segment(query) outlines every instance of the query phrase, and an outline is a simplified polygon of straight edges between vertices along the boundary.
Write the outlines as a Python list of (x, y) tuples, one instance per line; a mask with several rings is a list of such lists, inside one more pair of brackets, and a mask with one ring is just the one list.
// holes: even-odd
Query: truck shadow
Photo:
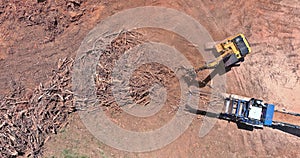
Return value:
[[(237, 121), (233, 120), (228, 120), (224, 115), (215, 113), (202, 110), (196, 109), (188, 105), (185, 106), (185, 111), (187, 111), (193, 114), (205, 116), (218, 119), (225, 120), (229, 122), (235, 122), (237, 125), (238, 129), (246, 130), (249, 131), (253, 131), (254, 127), (246, 125)], [(300, 127), (296, 127), (296, 129), (294, 125), (292, 125), (286, 124), (285, 126), (279, 125), (273, 125), (268, 128), (271, 128), (276, 129), (281, 131), (287, 133), (291, 134), (295, 136), (300, 137)], [(263, 129), (261, 128), (254, 128), (257, 129)]]
[[(251, 131), (253, 131), (254, 128), (251, 126), (246, 125), (241, 123), (234, 120), (229, 120), (229, 119), (224, 116), (226, 115), (210, 112), (206, 111), (197, 109), (195, 109), (192, 107), (188, 105), (186, 105), (186, 109), (185, 110), (189, 112), (194, 114), (199, 115), (207, 116), (207, 117), (219, 119), (228, 121), (229, 122), (233, 122), (237, 124), (238, 129), (246, 130)], [(258, 129), (260, 129), (259, 127)]]
[(298, 127), (295, 128), (292, 124), (291, 126), (285, 125), (287, 126), (276, 125), (272, 125), (271, 128), (279, 130), (283, 132), (287, 133), (300, 137), (300, 127), (296, 128)]

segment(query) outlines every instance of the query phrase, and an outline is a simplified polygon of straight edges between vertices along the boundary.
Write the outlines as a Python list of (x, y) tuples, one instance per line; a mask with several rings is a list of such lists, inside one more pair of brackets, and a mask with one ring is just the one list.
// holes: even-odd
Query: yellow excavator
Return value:
[(250, 44), (249, 44), (247, 39), (246, 38), (243, 34), (239, 34), (235, 36), (232, 36), (220, 42), (217, 42), (209, 43), (205, 45), (205, 49), (211, 49), (215, 48), (216, 50), (220, 55), (213, 61), (206, 63), (205, 65), (198, 68), (194, 71), (198, 72), (205, 69), (213, 69), (217, 67), (220, 63), (222, 61), (224, 62), (225, 68), (232, 66), (240, 62), (244, 62), (244, 57), (251, 52)]
[[(187, 110), (193, 113), (206, 115), (208, 114), (213, 117), (230, 121), (236, 122), (240, 128), (249, 130), (253, 130), (253, 128), (262, 128), (265, 126), (280, 130), (294, 135), (300, 137), (300, 124), (295, 121), (291, 122), (290, 120), (295, 119), (299, 119), (300, 114), (293, 112), (288, 112), (275, 110), (275, 105), (273, 104), (264, 103), (263, 101), (258, 99), (245, 97), (237, 95), (224, 93), (217, 94), (223, 97), (224, 101), (224, 111), (220, 114), (199, 110), (194, 109), (188, 106), (187, 105)], [(244, 57), (251, 52), (250, 46), (246, 38), (243, 34), (238, 34), (238, 35), (230, 37), (220, 42), (214, 42), (205, 44), (205, 49), (214, 49), (217, 51), (218, 55), (215, 60), (211, 61), (200, 67), (196, 69), (196, 73), (202, 70), (207, 69), (214, 69), (223, 61), (225, 68), (232, 67), (240, 62), (244, 61)], [(273, 116), (277, 115), (283, 115), (286, 117), (282, 117), (288, 122), (284, 122), (273, 120)], [(207, 78), (200, 82), (200, 86), (205, 86), (209, 81), (213, 75), (211, 73)], [(211, 94), (208, 92), (201, 92), (204, 93)]]

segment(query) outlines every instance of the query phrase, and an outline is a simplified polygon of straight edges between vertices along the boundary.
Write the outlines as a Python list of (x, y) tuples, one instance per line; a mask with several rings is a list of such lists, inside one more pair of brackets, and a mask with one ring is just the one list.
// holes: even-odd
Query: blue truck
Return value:
[(224, 103), (224, 112), (221, 113), (219, 117), (223, 119), (231, 121), (235, 121), (235, 122), (256, 128), (263, 128), (263, 126), (272, 126), (275, 107), (273, 104), (264, 103), (263, 101), (258, 99), (241, 97), (236, 95), (230, 95), (226, 97), (225, 96)]

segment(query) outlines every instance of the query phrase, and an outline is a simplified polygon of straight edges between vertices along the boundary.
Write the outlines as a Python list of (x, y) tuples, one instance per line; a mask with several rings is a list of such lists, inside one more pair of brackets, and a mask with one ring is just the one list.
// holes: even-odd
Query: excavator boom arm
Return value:
[(222, 60), (224, 60), (224, 58), (234, 53), (232, 52), (234, 51), (229, 50), (227, 51), (226, 51), (218, 57), (213, 61), (207, 63), (203, 66), (200, 67), (195, 70), (196, 72), (196, 73), (205, 69), (211, 69), (215, 68), (219, 65)]

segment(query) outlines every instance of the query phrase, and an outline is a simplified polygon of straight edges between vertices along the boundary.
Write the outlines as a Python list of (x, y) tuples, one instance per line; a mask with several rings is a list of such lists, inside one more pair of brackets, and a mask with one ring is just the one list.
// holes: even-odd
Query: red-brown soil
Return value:
[[(53, 0), (37, 3), (37, 1), (23, 1), (15, 2), (11, 0), (0, 1), (0, 64), (1, 68), (0, 73), (0, 99), (13, 92), (19, 96), (31, 95), (38, 84), (48, 82), (52, 70), (57, 67), (57, 62), (60, 58), (71, 57), (75, 58), (76, 51), (87, 34), (98, 23), (105, 18), (119, 11), (140, 6), (162, 6), (176, 9), (190, 15), (205, 27), (216, 41), (238, 33), (244, 33), (252, 45), (252, 53), (246, 57), (245, 62), (226, 74), (227, 84), (227, 92), (262, 99), (270, 103), (274, 103), (279, 110), (283, 109), (300, 113), (300, 87), (299, 80), (300, 72), (299, 68), (300, 34), (300, 3), (296, 0), (263, 0), (235, 1), (231, 0), (221, 1), (212, 0), (203, 2), (199, 0), (153, 1), (135, 0), (123, 2), (111, 0), (99, 2), (95, 0), (86, 2), (82, 0), (67, 0), (63, 1)], [(271, 128), (260, 130), (249, 131), (238, 129), (235, 123), (230, 123), (219, 119), (209, 134), (202, 138), (197, 136), (204, 116), (197, 116), (186, 132), (175, 141), (162, 149), (144, 153), (129, 153), (112, 148), (98, 141), (83, 125), (77, 113), (73, 113), (70, 117), (68, 126), (55, 135), (44, 145), (44, 157), (63, 157), (67, 155), (97, 157), (300, 157), (300, 138)], [(170, 33), (159, 30), (139, 30), (148, 40), (159, 41), (173, 46), (183, 54), (186, 49), (180, 37), (174, 36)], [(188, 47), (190, 53), (184, 55), (196, 65), (202, 64), (201, 57), (194, 57), (193, 48)], [(114, 121), (125, 124), (131, 124), (129, 116), (119, 112)], [(163, 119), (168, 120), (174, 108), (167, 106), (161, 115)], [(295, 123), (300, 122), (299, 116), (292, 119), (279, 115), (274, 118)], [(150, 65), (146, 65), (135, 73), (143, 76), (143, 71), (155, 72)], [(132, 126), (127, 128), (142, 128), (137, 130), (149, 129), (146, 119), (141, 126)], [(169, 81), (176, 83), (176, 79), (163, 80), (170, 89), (176, 89), (176, 84), (170, 86)], [(200, 79), (207, 75), (208, 71), (203, 74), (198, 74)], [(166, 76), (172, 77), (172, 72)]]

